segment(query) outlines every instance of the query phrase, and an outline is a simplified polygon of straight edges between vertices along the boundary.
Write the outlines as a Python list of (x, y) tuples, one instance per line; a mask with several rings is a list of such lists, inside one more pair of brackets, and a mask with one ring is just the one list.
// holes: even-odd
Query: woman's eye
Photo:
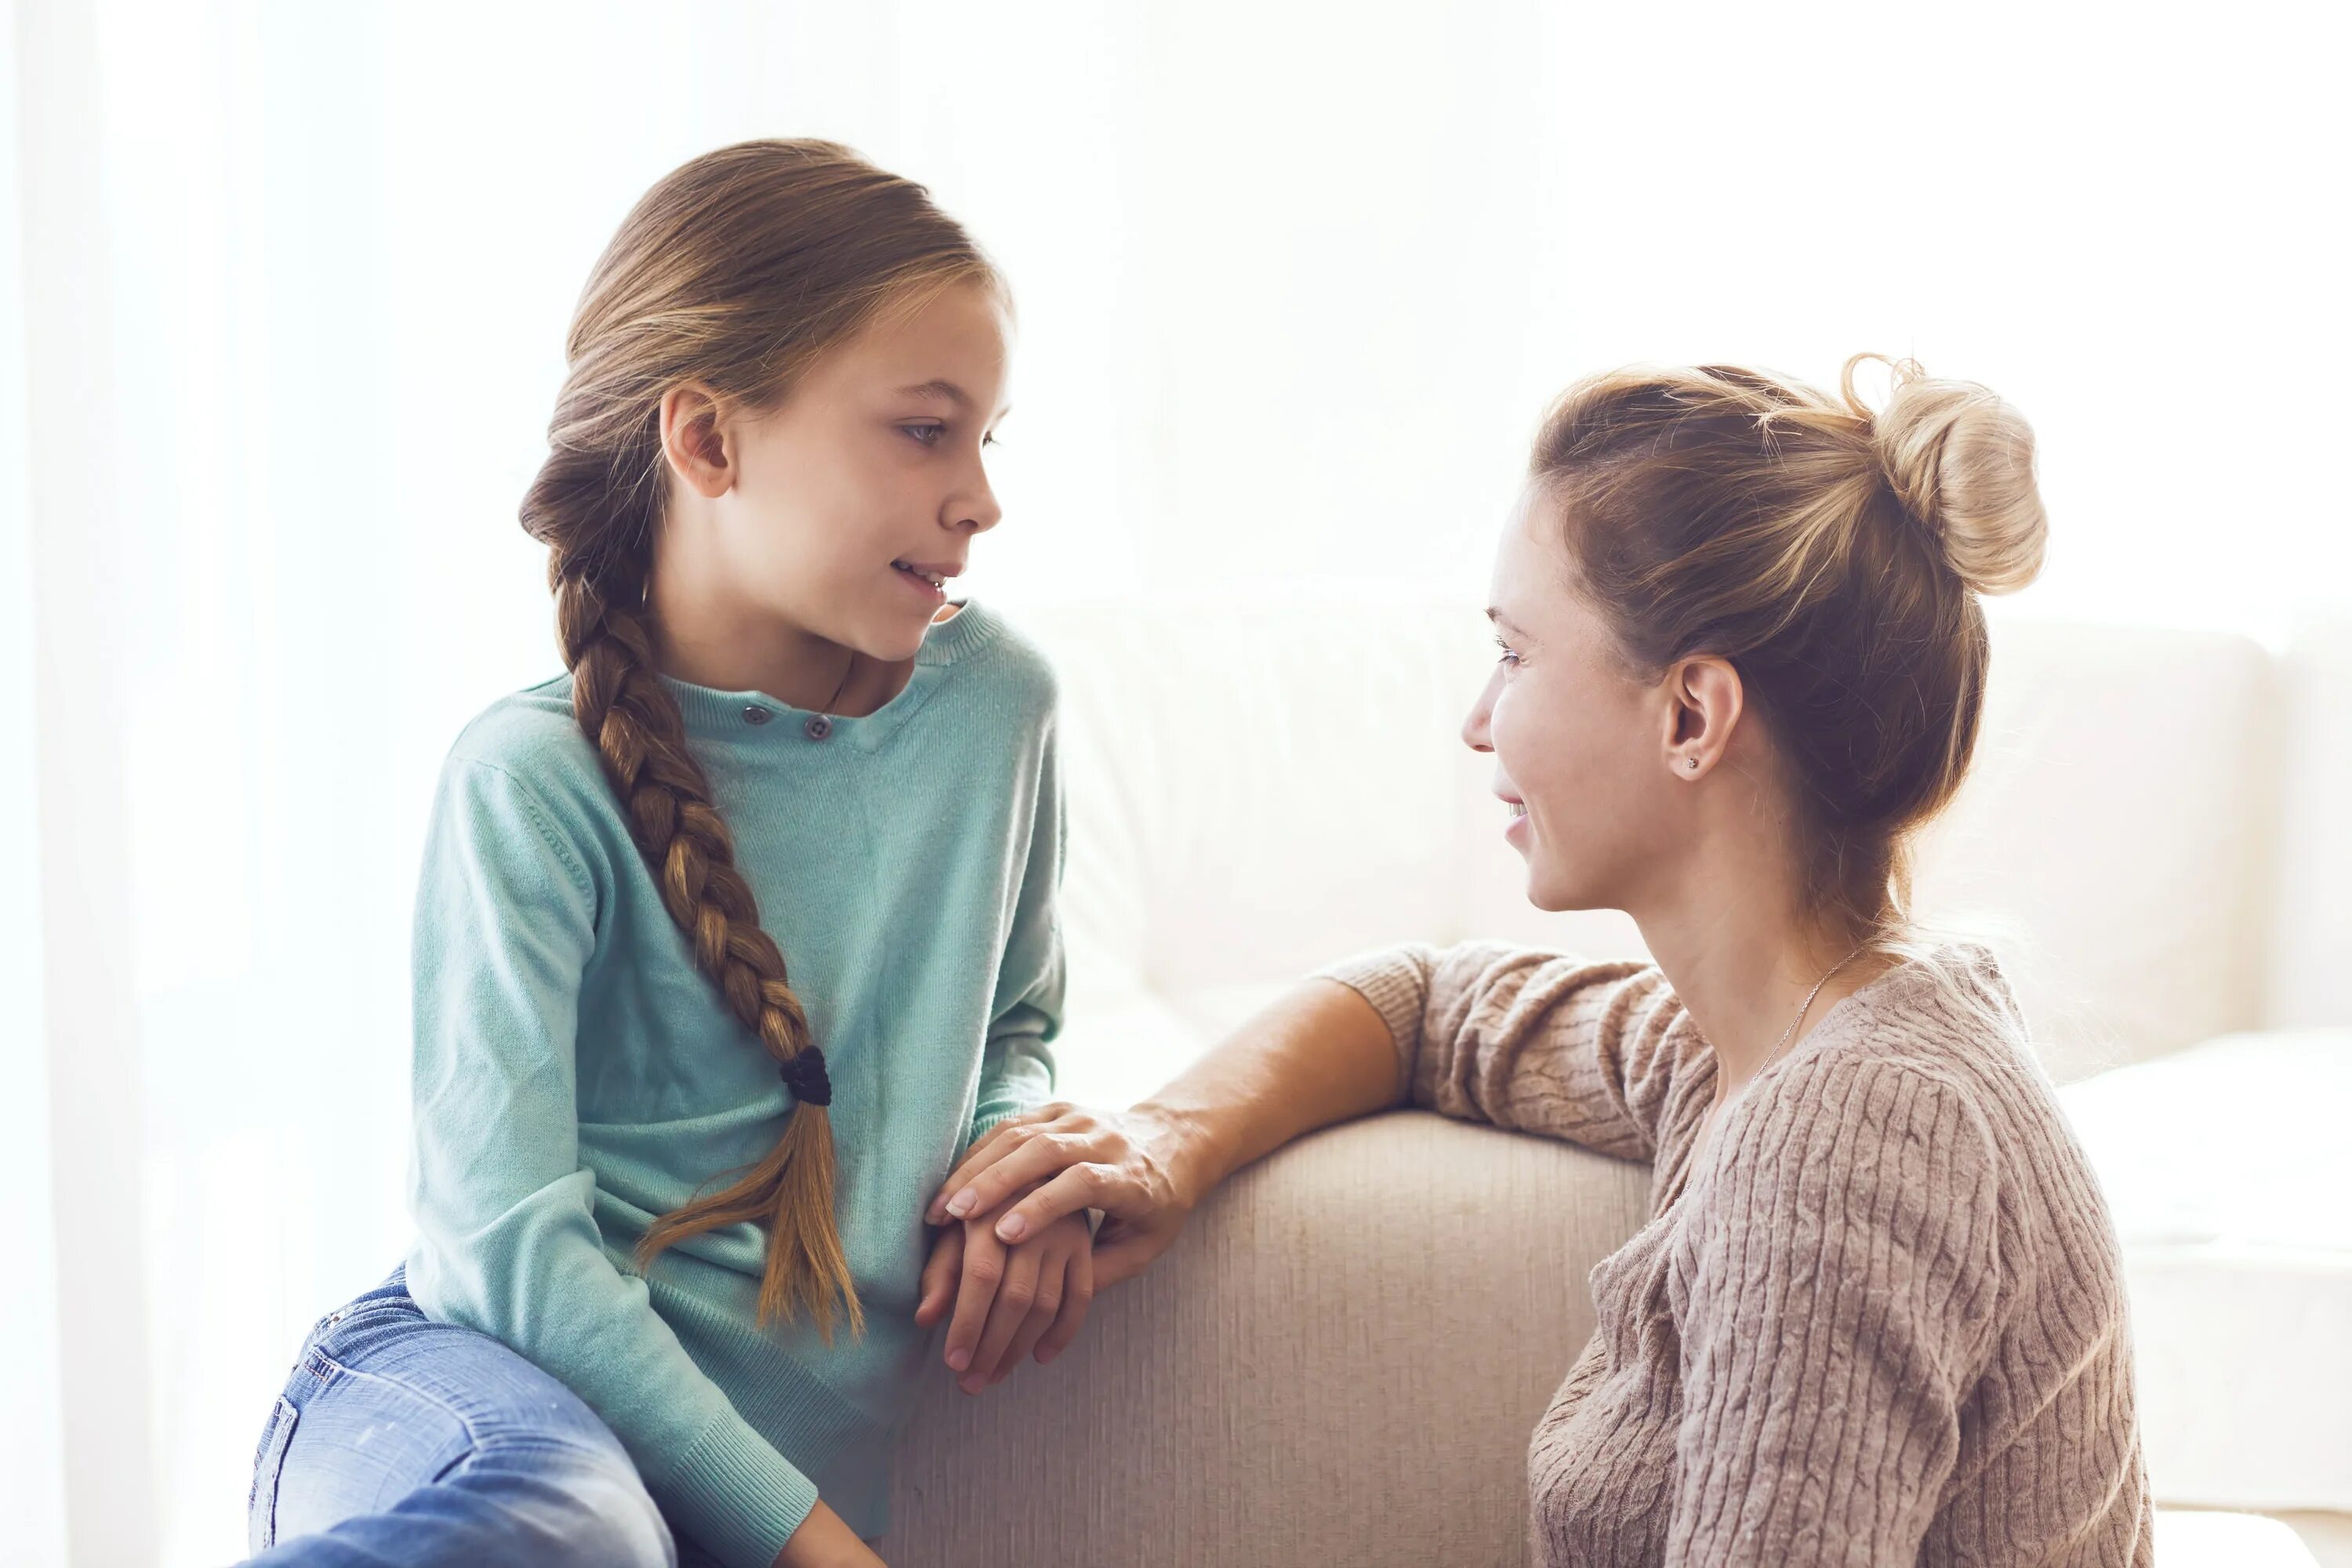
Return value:
[(1516, 652), (1499, 639), (1496, 639), (1496, 645), (1500, 651), (1499, 662), (1516, 667), (1520, 660)]
[(983, 437), (982, 444), (983, 447), (996, 446), (1000, 444), (997, 439), (992, 433)]
[(935, 424), (901, 426), (902, 429), (920, 444), (929, 447), (935, 446), (945, 432), (946, 426), (942, 424)]

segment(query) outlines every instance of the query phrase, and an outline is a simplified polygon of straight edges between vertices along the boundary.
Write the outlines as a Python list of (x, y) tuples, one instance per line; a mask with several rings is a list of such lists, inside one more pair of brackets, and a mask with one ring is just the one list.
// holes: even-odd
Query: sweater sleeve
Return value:
[(428, 1316), (494, 1336), (572, 1388), (616, 1433), (663, 1509), (730, 1565), (765, 1568), (814, 1506), (817, 1488), (740, 1416), (649, 1304), (646, 1284), (608, 1255), (593, 1214), (595, 1176), (580, 1160), (575, 1037), (583, 973), (595, 946), (596, 900), (585, 866), (531, 790), (499, 767), (455, 756), (445, 770), (429, 835), (415, 919), (413, 1206), (420, 1235), (409, 1262), (409, 1289)]
[(1673, 1093), (1690, 1085), (1692, 1065), (1706, 1057), (1704, 1043), (1658, 968), (1633, 961), (1596, 962), (1494, 942), (1471, 942), (1441, 948), (1420, 942), (1364, 953), (1317, 972), (1359, 991), (1387, 1022), (1397, 1051), (1399, 1102), (1434, 1110), (1445, 1115), (1567, 1140), (1625, 1159), (1654, 1159)]
[(1736, 1155), (1711, 1163), (1714, 1191), (1700, 1202), (1685, 1323), (1710, 1327), (1683, 1345), (1684, 1405), (1676, 1438), (1677, 1474), (1665, 1562), (1678, 1565), (1827, 1563), (1867, 1565), (1914, 1562), (1957, 1458), (1960, 1405), (1989, 1348), (1999, 1272), (1997, 1170), (1990, 1128), (1959, 1091), (1942, 1079), (1899, 1061), (1793, 1058), (1779, 1079), (1727, 1114), (1717, 1136), (1735, 1141)]
[(983, 1049), (976, 1106), (963, 1141), (966, 1150), (999, 1122), (1053, 1097), (1056, 1062), (1050, 1047), (1061, 1028), (1066, 984), (1066, 956), (1057, 905), (1066, 860), (1067, 827), (1055, 745), (1051, 729), (1042, 752), (1034, 812), (1013, 917), (992, 1003), (992, 1016)]

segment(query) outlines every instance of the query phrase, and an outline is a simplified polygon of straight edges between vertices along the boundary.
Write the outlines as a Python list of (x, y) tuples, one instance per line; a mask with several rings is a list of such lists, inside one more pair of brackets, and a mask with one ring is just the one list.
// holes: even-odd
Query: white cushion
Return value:
[(2238, 1035), (2067, 1087), (2064, 1106), (2108, 1194), (2126, 1258), (2143, 1421), (2152, 1480), (2161, 1500), (2246, 1508), (2352, 1510), (2352, 1144), (2343, 1127), (2352, 1099), (2352, 1030)]
[(2163, 1568), (2317, 1568), (2317, 1561), (2293, 1529), (2278, 1521), (2239, 1512), (2204, 1512), (2162, 1510), (2155, 1520), (2156, 1562)]

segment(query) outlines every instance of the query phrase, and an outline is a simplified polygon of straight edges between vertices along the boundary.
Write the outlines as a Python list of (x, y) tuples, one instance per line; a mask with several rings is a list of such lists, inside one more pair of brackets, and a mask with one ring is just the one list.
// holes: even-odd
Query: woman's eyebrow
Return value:
[(1524, 630), (1497, 607), (1490, 606), (1485, 612), (1489, 620), (1516, 635), (1524, 635)]

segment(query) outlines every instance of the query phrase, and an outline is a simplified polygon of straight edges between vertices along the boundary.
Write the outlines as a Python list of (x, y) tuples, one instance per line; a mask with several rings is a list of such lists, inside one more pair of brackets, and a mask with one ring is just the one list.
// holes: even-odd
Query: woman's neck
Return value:
[(1785, 880), (1755, 867), (1747, 877), (1723, 877), (1719, 867), (1686, 897), (1668, 899), (1635, 916), (1649, 949), (1717, 1058), (1717, 1104), (1738, 1094), (1776, 1053), (1789, 1055), (1831, 1007), (1891, 967), (1892, 961), (1877, 954), (1855, 953), (1855, 938), (1802, 919)]

